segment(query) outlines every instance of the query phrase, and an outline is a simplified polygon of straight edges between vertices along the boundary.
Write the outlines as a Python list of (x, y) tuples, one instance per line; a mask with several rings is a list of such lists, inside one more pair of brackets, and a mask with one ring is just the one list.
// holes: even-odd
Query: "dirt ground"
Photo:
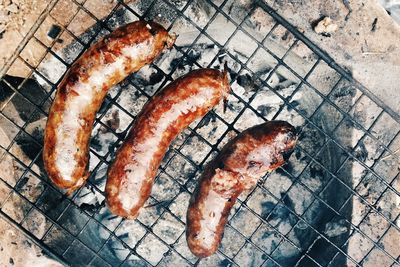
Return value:
[[(0, 233), (2, 237), (0, 240), (0, 249), (3, 256), (0, 259), (0, 266), (30, 266), (53, 267), (63, 266), (55, 261), (49, 259), (42, 254), (38, 248), (24, 237), (19, 231), (15, 229), (6, 222), (0, 218)], [(23, 254), (21, 250), (25, 251)]]
[[(330, 54), (336, 62), (345, 67), (352, 73), (353, 77), (369, 89), (396, 112), (400, 113), (399, 99), (398, 95), (400, 80), (400, 46), (400, 27), (377, 1), (373, 0), (362, 1), (358, 0), (349, 1), (345, 0), (325, 1), (314, 1), (268, 0), (267, 2), (295, 26), (304, 31), (305, 35)], [(339, 27), (330, 37), (326, 37), (313, 31), (313, 23), (326, 15)]]
[(37, 0), (1, 0), (0, 3), (0, 65), (1, 67), (12, 54), (25, 35), (26, 35), (36, 20), (45, 8), (49, 1)]

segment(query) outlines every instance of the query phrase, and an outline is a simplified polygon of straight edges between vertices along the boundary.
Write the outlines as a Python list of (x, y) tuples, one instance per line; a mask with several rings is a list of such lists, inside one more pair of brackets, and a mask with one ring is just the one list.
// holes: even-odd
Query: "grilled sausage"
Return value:
[(187, 216), (187, 224), (186, 235), (188, 245), (193, 254), (199, 257), (208, 257), (216, 251), (221, 241), (230, 211), (242, 191), (250, 189), (255, 186), (259, 178), (283, 165), (293, 151), (297, 138), (293, 126), (286, 122), (280, 121), (271, 121), (250, 128), (241, 133), (224, 147), (214, 160), (208, 164), (190, 200)]
[(170, 35), (161, 25), (151, 22), (137, 21), (119, 28), (92, 46), (74, 63), (59, 85), (55, 98), (50, 110), (45, 132), (43, 156), (45, 168), (50, 179), (58, 186), (71, 192), (82, 185), (89, 176), (88, 168), (89, 154), (89, 142), (96, 113), (99, 109), (109, 89), (133, 72), (137, 71), (146, 64), (150, 63), (162, 52), (165, 47), (171, 47), (175, 40), (175, 35)]
[(226, 72), (210, 69), (202, 69), (193, 71), (169, 84), (149, 101), (144, 107), (134, 123), (127, 139), (117, 153), (115, 160), (109, 168), (106, 189), (106, 196), (108, 205), (113, 214), (132, 219), (137, 217), (139, 210), (148, 198), (159, 166), (172, 140), (194, 120), (203, 116), (222, 99), (226, 97), (230, 89)]

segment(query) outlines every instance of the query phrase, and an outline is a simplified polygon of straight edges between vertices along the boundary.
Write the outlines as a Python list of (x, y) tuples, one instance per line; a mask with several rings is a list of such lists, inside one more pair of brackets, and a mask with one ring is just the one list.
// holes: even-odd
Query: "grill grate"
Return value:
[[(138, 19), (155, 19), (172, 31), (183, 20), (196, 36), (187, 44), (177, 44), (147, 69), (156, 82), (143, 81), (144, 71), (139, 72), (111, 90), (96, 119), (91, 147), (91, 176), (87, 185), (68, 198), (50, 183), (43, 171), (41, 160), (42, 143), (38, 121), (44, 121), (60, 77), (74, 60), (56, 52), (57, 40), (46, 43), (35, 35), (60, 0), (52, 2), (18, 48), (18, 52), (0, 72), (4, 74), (19, 60), (29, 69), (29, 78), (19, 79), (3, 76), (1, 85), (12, 90), (1, 102), (0, 121), (12, 138), (1, 143), (2, 165), (12, 160), (15, 180), (0, 176), (1, 189), (7, 193), (0, 201), (0, 214), (53, 257), (67, 265), (120, 266), (211, 265), (260, 266), (361, 266), (374, 260), (392, 267), (400, 264), (398, 247), (394, 240), (400, 236), (398, 203), (388, 208), (386, 203), (400, 199), (397, 149), (399, 142), (400, 117), (374, 97), (366, 88), (354, 81), (348, 73), (265, 3), (257, 1), (247, 10), (232, 14), (233, 1), (185, 1), (173, 3), (162, 0), (128, 3), (118, 2), (105, 19), (99, 20), (84, 1), (71, 1), (77, 9), (60, 32), (73, 37), (73, 44), (68, 49), (82, 53), (98, 38), (122, 23)], [(141, 107), (153, 93), (192, 68), (217, 67), (226, 62), (229, 69), (233, 91), (230, 98), (230, 109), (225, 114), (219, 106), (200, 121), (194, 122), (174, 143), (164, 159), (148, 205), (136, 221), (127, 221), (110, 214), (104, 206), (105, 170)], [(187, 201), (204, 166), (231, 137), (247, 127), (269, 119), (284, 119), (297, 126), (301, 134), (299, 145), (287, 166), (266, 177), (248, 194), (240, 198), (231, 214), (222, 245), (216, 255), (202, 261), (192, 256), (186, 246), (184, 229)], [(83, 13), (97, 23), (82, 36), (76, 36), (68, 26)], [(46, 48), (46, 53), (34, 64), (24, 59), (23, 52), (28, 42), (33, 40)], [(259, 30), (248, 26), (257, 11), (273, 22), (261, 37), (255, 34)], [(201, 5), (207, 7), (211, 18), (202, 24), (190, 10)], [(49, 74), (45, 70), (46, 62), (57, 62), (62, 71)], [(303, 60), (293, 61), (293, 54), (307, 50), (306, 65), (297, 64)], [(112, 124), (116, 111), (126, 124), (121, 128)], [(258, 62), (265, 59), (270, 63), (268, 70), (260, 71)], [(25, 104), (16, 108), (20, 118), (11, 115), (15, 100)], [(281, 41), (286, 47), (284, 51), (270, 44), (272, 39)], [(222, 21), (231, 26), (216, 32), (212, 30)], [(249, 45), (242, 54), (237, 46), (246, 39)], [(33, 97), (25, 88), (38, 87), (40, 92)], [(370, 115), (362, 120), (358, 115), (367, 108)], [(126, 98), (134, 98), (135, 106), (126, 105)], [(261, 100), (275, 103), (268, 106), (257, 104)], [(97, 135), (107, 135), (107, 145)], [(205, 43), (212, 52), (204, 55)], [(289, 81), (286, 88), (279, 88), (283, 81)], [(97, 147), (108, 147), (105, 152)]]

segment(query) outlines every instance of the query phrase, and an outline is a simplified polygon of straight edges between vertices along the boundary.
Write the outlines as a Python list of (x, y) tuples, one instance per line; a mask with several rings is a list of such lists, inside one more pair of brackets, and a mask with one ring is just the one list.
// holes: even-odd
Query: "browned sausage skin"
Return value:
[(166, 47), (171, 47), (175, 40), (175, 36), (171, 35), (161, 26), (153, 22), (137, 21), (119, 28), (93, 45), (74, 63), (59, 85), (55, 98), (50, 110), (45, 132), (43, 156), (45, 168), (50, 179), (58, 186), (71, 192), (82, 185), (88, 177), (89, 142), (96, 113), (99, 109), (109, 89), (131, 73), (136, 71), (145, 65), (153, 61), (162, 51)]
[(127, 139), (118, 152), (114, 162), (109, 168), (106, 189), (107, 202), (110, 209), (113, 213), (127, 218), (135, 218), (149, 196), (159, 166), (172, 140), (185, 128), (196, 119), (203, 116), (222, 99), (226, 97), (230, 89), (227, 74), (213, 69), (201, 69), (193, 71), (169, 84), (151, 99), (144, 107), (133, 124), (132, 129)]
[(188, 245), (193, 254), (199, 257), (208, 257), (216, 251), (221, 241), (230, 211), (242, 191), (250, 189), (255, 186), (259, 178), (283, 165), (292, 152), (297, 140), (294, 127), (283, 121), (271, 121), (250, 128), (241, 133), (224, 147), (216, 158), (208, 164), (190, 200), (187, 216), (187, 224), (186, 235)]

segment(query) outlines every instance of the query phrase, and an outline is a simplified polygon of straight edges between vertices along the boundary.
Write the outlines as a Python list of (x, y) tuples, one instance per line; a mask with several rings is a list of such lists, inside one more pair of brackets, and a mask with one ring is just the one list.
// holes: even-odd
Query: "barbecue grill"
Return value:
[[(52, 17), (52, 10), (64, 0), (55, 0), (50, 2), (6, 65), (0, 69), (2, 91), (0, 111), (0, 127), (8, 137), (0, 142), (1, 168), (10, 167), (9, 175), (0, 173), (0, 188), (7, 193), (0, 201), (0, 215), (22, 232), (49, 256), (66, 265), (77, 266), (296, 266), (360, 266), (379, 263), (386, 266), (399, 266), (400, 206), (399, 160), (396, 149), (400, 143), (400, 118), (330, 57), (263, 1), (247, 1), (245, 9), (232, 0), (205, 1), (150, 1), (116, 2), (107, 16), (102, 18), (93, 13), (85, 0), (72, 0), (73, 12), (66, 24), (51, 28), (51, 41), (40, 38), (38, 32), (44, 29), (46, 20)], [(111, 90), (97, 116), (91, 142), (90, 176), (87, 185), (68, 197), (49, 181), (43, 169), (42, 156), (43, 132), (49, 107), (60, 79), (75, 59), (94, 42), (117, 27), (136, 19), (154, 20), (179, 35), (175, 45), (149, 66), (132, 75)], [(204, 67), (221, 68), (225, 63), (229, 72), (232, 90), (226, 109), (221, 104), (202, 119), (194, 122), (172, 144), (160, 168), (150, 199), (136, 220), (125, 220), (111, 214), (104, 203), (104, 190), (107, 167), (144, 103), (156, 92), (171, 81), (193, 69)], [(242, 130), (265, 120), (284, 119), (296, 126), (300, 134), (299, 143), (288, 164), (263, 178), (253, 190), (241, 196), (231, 213), (221, 246), (216, 254), (206, 259), (197, 259), (188, 250), (185, 239), (185, 216), (189, 198), (206, 163), (214, 157), (225, 143)], [(35, 62), (29, 62), (24, 55), (27, 45), (34, 40), (47, 51)], [(79, 23), (83, 15), (94, 21), (94, 25), (77, 37), (68, 25)], [(29, 74), (24, 78), (13, 77), (7, 73), (16, 63), (24, 65)], [(61, 36), (70, 36), (72, 41), (60, 50)]]

